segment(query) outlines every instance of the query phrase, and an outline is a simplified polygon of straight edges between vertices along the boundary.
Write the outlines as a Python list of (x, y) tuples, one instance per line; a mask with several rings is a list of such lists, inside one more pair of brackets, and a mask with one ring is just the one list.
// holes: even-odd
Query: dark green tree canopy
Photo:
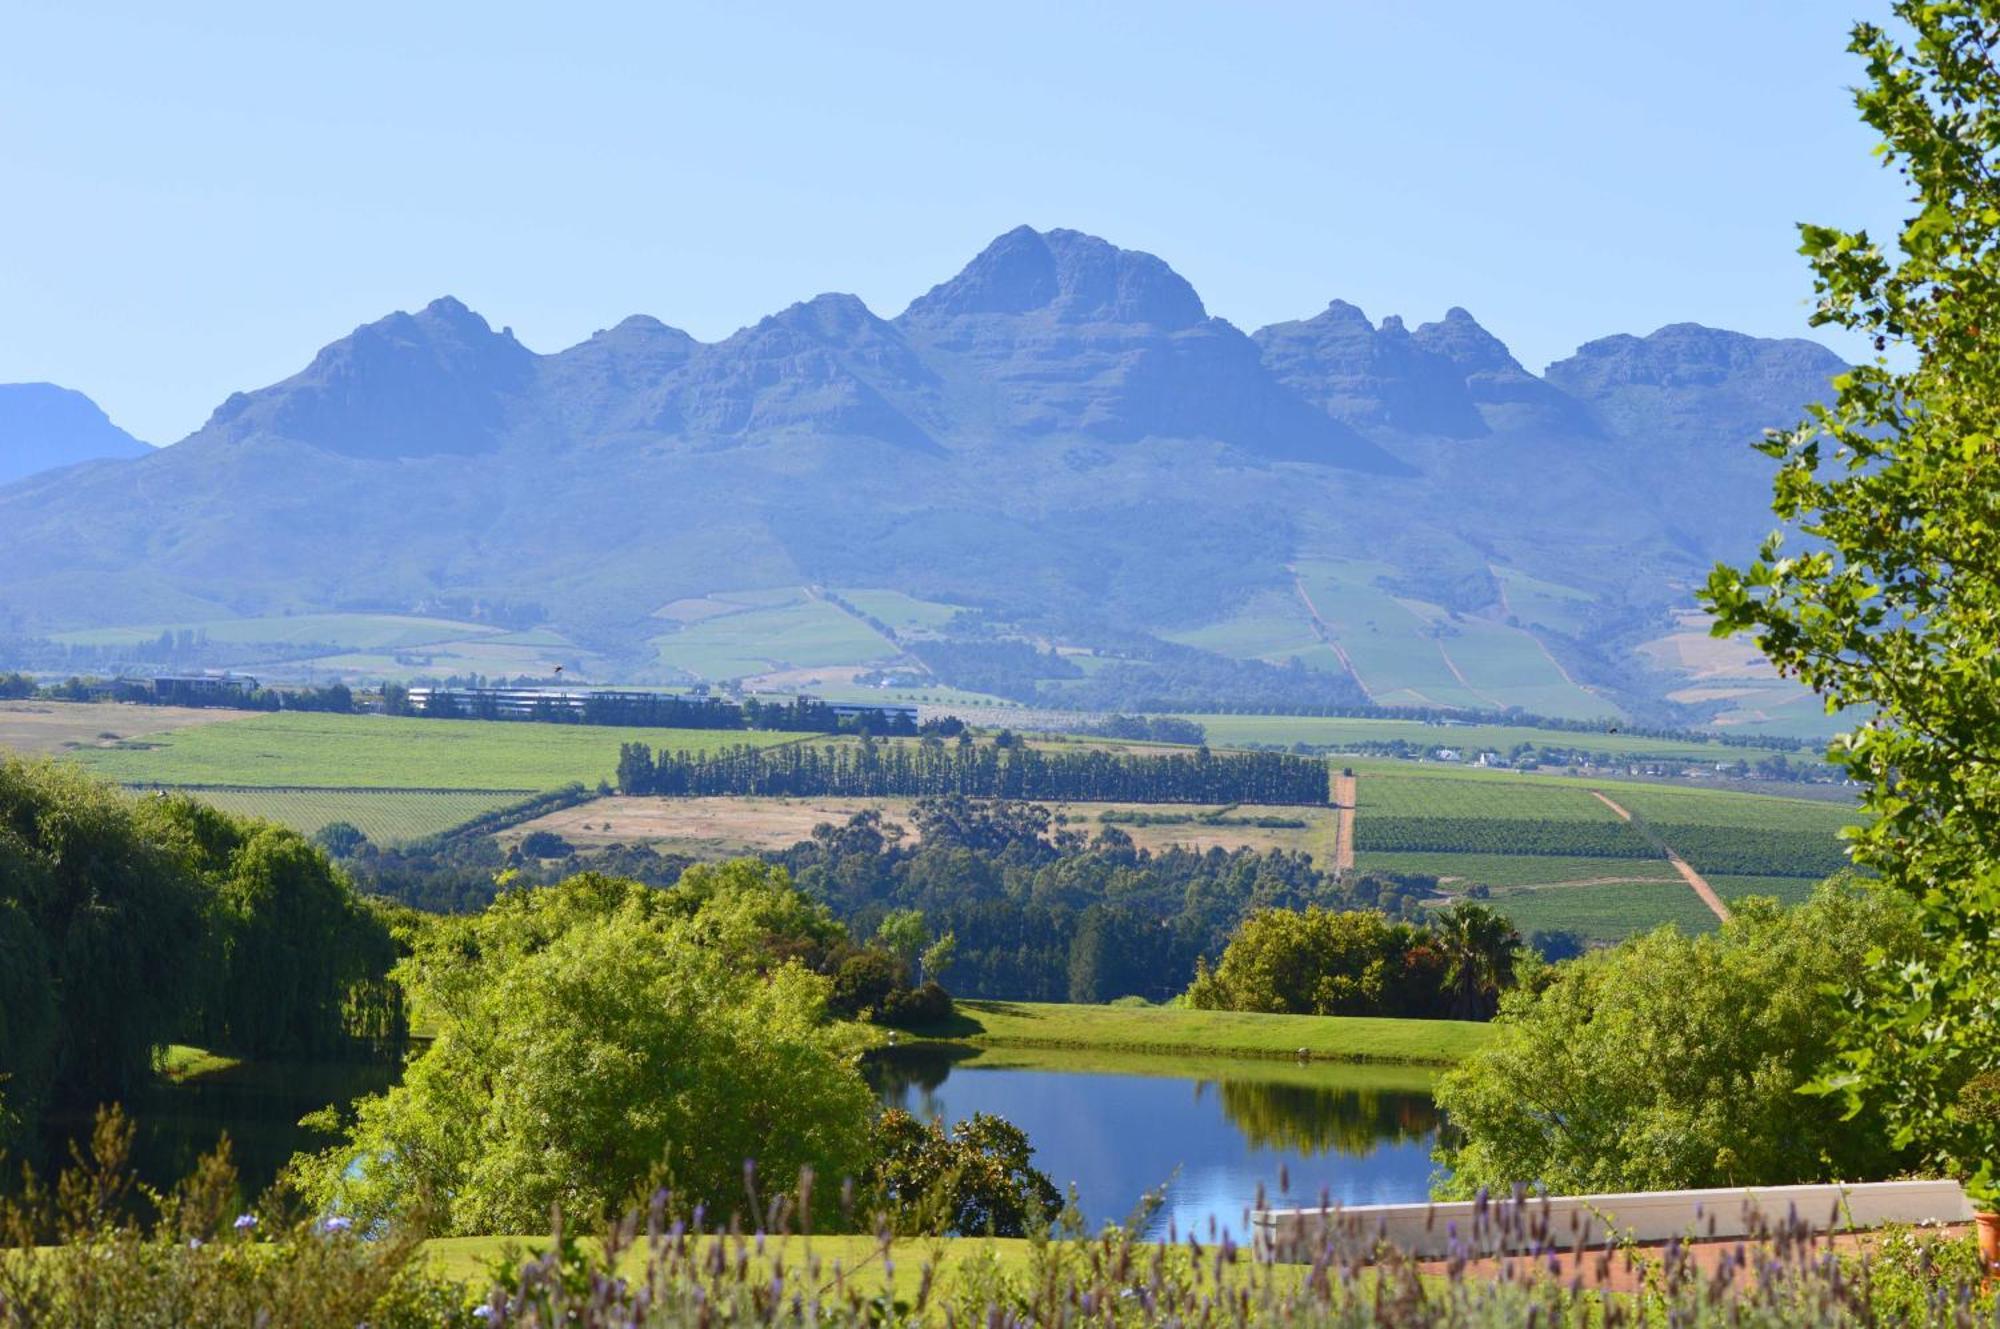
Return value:
[(1858, 719), (1834, 744), (1830, 754), (1863, 786), (1870, 822), (1855, 833), (1853, 855), (1921, 903), (1932, 953), (1908, 967), (1875, 966), (1873, 982), (1855, 994), (1848, 1054), (1824, 1085), (1886, 1112), (1898, 1143), (1920, 1145), (1928, 1163), (1964, 1175), (1988, 1202), (2000, 1198), (1991, 1162), (2000, 1143), (1957, 1108), (1959, 1091), (1976, 1076), (2000, 1068), (2000, 1012), (1993, 995), (2000, 964), (2000, 65), (2000, 5), (1991, 0), (1899, 1), (1895, 29), (1857, 24), (1851, 46), (1867, 65), (1856, 104), (1910, 193), (1912, 212), (1890, 250), (1867, 234), (1813, 224), (1801, 228), (1819, 297), (1814, 321), (1866, 334), (1884, 356), (1837, 379), (1837, 399), (1763, 445), (1779, 463), (1773, 508), (1801, 537), (1790, 548), (1775, 535), (1748, 568), (1717, 567), (1704, 592), (1719, 633), (1751, 632), (1776, 665)]

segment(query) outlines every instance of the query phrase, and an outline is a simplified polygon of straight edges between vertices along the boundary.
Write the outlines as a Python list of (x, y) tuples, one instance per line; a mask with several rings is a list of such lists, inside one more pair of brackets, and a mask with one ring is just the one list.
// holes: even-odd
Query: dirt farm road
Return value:
[[(1681, 876), (1719, 920), (1728, 921), (1731, 916), (1729, 909), (1706, 881), (1669, 846), (1660, 845), (1670, 862)], [(1627, 810), (1600, 791), (1590, 790), (1594, 796), (1624, 821), (1630, 822), (1634, 819)]]

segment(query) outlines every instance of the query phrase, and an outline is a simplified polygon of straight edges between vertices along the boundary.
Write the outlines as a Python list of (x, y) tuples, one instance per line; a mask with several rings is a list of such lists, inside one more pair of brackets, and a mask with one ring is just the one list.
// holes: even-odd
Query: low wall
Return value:
[(1868, 1229), (1892, 1223), (1964, 1223), (1974, 1214), (1959, 1183), (1952, 1181), (1907, 1181), (1624, 1193), (1427, 1204), (1369, 1205), (1327, 1209), (1263, 1210), (1251, 1214), (1254, 1249), (1259, 1260), (1312, 1261), (1329, 1247), (1361, 1255), (1384, 1243), (1417, 1257), (1482, 1256), (1569, 1249), (1606, 1242), (1660, 1242), (1675, 1238), (1722, 1239), (1750, 1236), (1800, 1222), (1818, 1231)]

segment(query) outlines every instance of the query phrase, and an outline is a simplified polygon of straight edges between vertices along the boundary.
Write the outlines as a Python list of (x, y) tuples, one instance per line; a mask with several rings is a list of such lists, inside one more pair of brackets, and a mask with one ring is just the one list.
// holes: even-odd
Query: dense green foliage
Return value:
[(1242, 924), (1212, 970), (1203, 964), (1186, 996), (1196, 1009), (1298, 1014), (1480, 1019), (1489, 1017), (1501, 991), (1511, 984), (1521, 938), (1505, 920), (1476, 904), (1460, 904), (1438, 915), (1432, 924), (1393, 923), (1379, 912), (1271, 909), (1256, 912)]
[(99, 1116), (91, 1141), (56, 1185), (0, 1199), (0, 1327), (26, 1329), (47, 1325), (163, 1329), (200, 1325), (281, 1325), (309, 1329), (350, 1329), (359, 1324), (408, 1329), (468, 1324), (466, 1291), (424, 1268), (413, 1232), (365, 1234), (345, 1224), (299, 1213), (272, 1194), (245, 1213), (226, 1144), (174, 1186), (155, 1193), (136, 1186), (128, 1167), (134, 1127), (114, 1109)]
[(1856, 105), (1909, 190), (1913, 212), (1889, 251), (1865, 234), (1810, 224), (1801, 230), (1819, 298), (1814, 321), (1869, 336), (1887, 356), (1841, 377), (1837, 400), (1763, 446), (1779, 463), (1773, 509), (1808, 538), (1789, 554), (1774, 536), (1748, 568), (1717, 567), (1705, 590), (1718, 633), (1751, 632), (1779, 669), (1864, 719), (1832, 744), (1831, 758), (1862, 786), (1873, 823), (1858, 834), (1854, 856), (1920, 904), (1931, 952), (1914, 965), (1880, 961), (1855, 996), (1845, 1058), (1826, 1086), (1846, 1091), (1856, 1111), (1885, 1113), (1895, 1142), (1920, 1147), (1928, 1163), (1966, 1177), (1986, 1204), (2000, 1203), (1999, 1138), (1958, 1109), (1963, 1085), (2000, 1065), (1994, 975), (2000, 972), (2000, 474), (2000, 125), (2000, 5), (1990, 0), (1898, 0), (1896, 34), (1868, 22), (1855, 26), (1851, 49), (1867, 63)]
[(1876, 1113), (1848, 1122), (1837, 1103), (1799, 1093), (1838, 1044), (1842, 1025), (1821, 988), (1846, 981), (1874, 949), (1908, 960), (1917, 944), (1911, 913), (1895, 896), (1838, 878), (1795, 910), (1749, 900), (1717, 932), (1692, 938), (1667, 927), (1549, 969), (1502, 999), (1493, 1042), (1441, 1079), (1436, 1094), (1454, 1129), (1441, 1153), (1453, 1195), (1535, 1181), (1557, 1194), (1783, 1183), (1890, 1175), (1899, 1157)]
[[(532, 1231), (546, 1223), (552, 1204), (574, 1215), (610, 1216), (664, 1185), (685, 1210), (704, 1203), (711, 1213), (759, 1212), (757, 1195), (794, 1187), (806, 1168), (830, 1179), (860, 1175), (868, 1161), (872, 1097), (825, 1017), (829, 984), (798, 959), (839, 940), (839, 926), (792, 888), (782, 872), (744, 859), (718, 868), (692, 868), (671, 891), (587, 874), (548, 888), (509, 892), (481, 915), (439, 922), (397, 973), (435, 1037), (408, 1065), (403, 1083), (357, 1105), (348, 1140), (302, 1168), (301, 1183), (319, 1203), (367, 1220), (418, 1213), (451, 1232)], [(760, 1178), (745, 1178), (746, 1159), (756, 1159)]]
[(1414, 899), (1436, 884), (1365, 875), (1338, 881), (1301, 852), (1138, 850), (1125, 832), (1106, 826), (1090, 839), (1074, 829), (1051, 830), (1051, 813), (1042, 805), (947, 798), (920, 800), (910, 811), (917, 842), (873, 811), (816, 828), (813, 837), (774, 857), (790, 868), (800, 885), (858, 931), (870, 931), (889, 910), (919, 909), (937, 934), (951, 933), (957, 943), (946, 981), (956, 994), (1025, 1000), (1100, 1002), (1131, 994), (1161, 1001), (1178, 994), (1193, 977), (1198, 958), (1218, 956), (1241, 918), (1260, 907), (1415, 908)]
[[(1308, 1278), (1253, 1262), (1235, 1241), (1149, 1242), (1116, 1225), (1091, 1238), (1065, 1227), (1054, 1240), (896, 1241), (891, 1225), (870, 1236), (798, 1235), (804, 1197), (778, 1196), (754, 1233), (670, 1222), (665, 1195), (589, 1240), (561, 1216), (552, 1235), (418, 1243), (409, 1228), (370, 1233), (340, 1219), (302, 1219), (271, 1197), (239, 1216), (226, 1158), (210, 1158), (170, 1193), (138, 1201), (119, 1164), (119, 1123), (99, 1128), (96, 1151), (45, 1193), (49, 1204), (0, 1206), (0, 1280), (0, 1327), (80, 1326), (96, 1329), (178, 1329), (185, 1325), (279, 1325), (310, 1329), (468, 1329), (472, 1326), (687, 1329), (716, 1325), (1002, 1325), (1102, 1323), (1108, 1306), (1132, 1329), (1210, 1323), (1416, 1329), (1442, 1324), (1481, 1329), (1530, 1324), (1586, 1329), (1619, 1323), (1770, 1329), (1953, 1329), (1989, 1321), (1994, 1305), (1971, 1238), (1892, 1229), (1866, 1254), (1838, 1253), (1804, 1222), (1782, 1222), (1714, 1267), (1677, 1242), (1646, 1261), (1648, 1277), (1631, 1293), (1598, 1290), (1612, 1270), (1633, 1267), (1608, 1244), (1564, 1258), (1503, 1260), (1496, 1269), (1453, 1260), (1443, 1271), (1376, 1248), (1372, 1225), (1342, 1219), (1283, 1253), (1317, 1271)], [(928, 1193), (970, 1203), (969, 1227), (984, 1217), (986, 1200), (957, 1182), (971, 1176), (1008, 1208), (1023, 1199), (1008, 1130), (986, 1117), (1000, 1138), (961, 1161), (948, 1153), (957, 1139), (925, 1132), (924, 1162), (952, 1163)], [(1526, 1204), (1500, 1199), (1468, 1238), (1472, 1248), (1567, 1249), (1571, 1239)]]
[(1044, 1231), (1061, 1209), (1062, 1197), (1049, 1178), (1031, 1165), (1032, 1148), (1023, 1132), (1002, 1118), (976, 1112), (947, 1130), (938, 1122), (924, 1123), (903, 1110), (886, 1110), (876, 1122), (876, 1158), (868, 1178), (904, 1233), (946, 1233), (964, 1236), (1016, 1237)]
[(1065, 751), (928, 739), (916, 744), (862, 742), (829, 748), (798, 744), (769, 749), (745, 747), (707, 754), (663, 750), (656, 756), (641, 743), (622, 746), (617, 767), (618, 788), (629, 795), (938, 796), (1128, 802), (1326, 804), (1328, 793), (1327, 769), (1321, 761), (1280, 754), (1214, 754), (1203, 748), (1194, 753), (1138, 754), (1093, 750)]
[(384, 979), (393, 957), (387, 929), (318, 851), (292, 831), (232, 818), (187, 798), (131, 799), (64, 767), (0, 760), (0, 966), (0, 1130), (31, 1123), (46, 1104), (86, 1107), (122, 1097), (149, 1074), (156, 1051), (176, 1038), (254, 1055), (331, 1051), (354, 1035), (392, 1036), (400, 1030), (400, 1001)]

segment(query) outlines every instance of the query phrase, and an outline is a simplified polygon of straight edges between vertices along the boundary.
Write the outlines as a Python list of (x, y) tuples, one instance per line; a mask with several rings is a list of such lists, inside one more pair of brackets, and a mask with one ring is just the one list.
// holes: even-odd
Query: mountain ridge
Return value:
[(1768, 477), (1747, 445), (1761, 428), (1789, 423), (1841, 364), (1823, 348), (1684, 325), (1592, 341), (1536, 376), (1462, 307), (1414, 329), (1335, 300), (1316, 316), (1245, 332), (1219, 318), (1166, 262), (1075, 231), (1014, 228), (890, 319), (837, 292), (798, 302), (713, 343), (639, 314), (560, 351), (537, 355), (451, 296), (362, 325), (278, 383), (230, 396), (197, 432), (147, 457), (0, 487), (0, 553), (18, 573), (0, 592), (0, 619), (29, 632), (130, 622), (145, 601), (251, 614), (468, 596), (540, 603), (553, 623), (638, 668), (660, 604), (737, 585), (883, 585), (1104, 641), (1218, 621), (1289, 583), (1300, 559), (1368, 557), (1383, 587), (1460, 612), (1500, 613), (1495, 565), (1556, 581), (1603, 604), (1616, 632), (1567, 643), (1580, 667), (1630, 672), (1631, 634), (1684, 602), (1687, 582), (1767, 526)]

